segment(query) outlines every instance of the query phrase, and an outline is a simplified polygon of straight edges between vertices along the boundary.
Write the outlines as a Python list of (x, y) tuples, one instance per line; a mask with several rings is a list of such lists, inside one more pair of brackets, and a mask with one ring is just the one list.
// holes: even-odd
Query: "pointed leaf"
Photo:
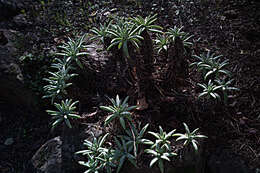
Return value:
[(157, 160), (158, 162), (158, 158), (156, 157), (153, 159), (152, 159), (149, 166), (152, 167)]

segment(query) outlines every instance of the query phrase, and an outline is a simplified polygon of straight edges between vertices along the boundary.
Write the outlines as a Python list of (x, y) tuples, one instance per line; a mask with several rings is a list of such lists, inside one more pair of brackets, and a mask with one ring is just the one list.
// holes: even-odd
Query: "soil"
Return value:
[[(162, 125), (166, 130), (175, 129), (182, 132), (183, 128), (182, 122), (186, 122), (193, 129), (199, 127), (201, 133), (209, 137), (206, 141), (206, 151), (209, 155), (219, 147), (228, 147), (242, 158), (251, 169), (260, 168), (260, 63), (260, 3), (256, 1), (224, 1), (218, 5), (209, 3), (207, 15), (203, 17), (203, 10), (197, 3), (191, 4), (186, 1), (180, 2), (176, 7), (166, 0), (165, 3), (152, 5), (151, 9), (148, 5), (140, 8), (134, 4), (125, 4), (120, 12), (124, 15), (138, 14), (147, 15), (154, 9), (158, 14), (158, 24), (165, 27), (184, 26), (185, 31), (194, 35), (193, 53), (197, 55), (210, 49), (213, 53), (224, 55), (230, 62), (228, 69), (232, 72), (236, 87), (241, 90), (232, 94), (227, 105), (201, 101), (197, 98), (199, 89), (196, 84), (201, 79), (193, 69), (189, 69), (189, 75), (177, 92), (173, 86), (165, 84), (164, 77), (166, 72), (161, 67), (167, 67), (167, 61), (157, 55), (154, 66), (157, 72), (153, 75), (156, 87), (151, 89), (147, 101), (149, 105), (148, 109), (134, 112), (134, 118), (136, 122), (151, 123), (150, 130), (158, 130), (158, 125)], [(47, 101), (41, 101), (41, 92), (37, 87), (33, 90), (39, 93), (40, 112), (33, 112), (6, 102), (4, 98), (0, 100), (0, 154), (0, 172), (6, 173), (17, 172), (25, 172), (31, 158), (44, 142), (53, 137), (60, 135), (60, 130), (50, 132), (51, 119), (45, 111), (48, 107)], [(80, 17), (75, 14), (67, 17), (71, 19), (75, 18), (75, 22), (71, 23), (72, 26), (60, 26), (52, 20), (48, 20), (46, 26), (40, 19), (48, 16), (34, 14), (33, 9), (39, 9), (44, 15), (51, 15), (43, 10), (41, 5), (35, 3), (33, 8), (25, 16), (26, 22), (22, 24), (16, 19), (1, 22), (0, 27), (17, 30), (31, 39), (27, 45), (20, 46), (21, 55), (32, 50), (33, 55), (50, 56), (45, 50), (55, 51), (57, 46), (69, 36), (74, 36), (74, 31), (87, 32), (95, 22), (103, 20), (102, 16), (107, 9), (119, 8), (123, 6), (111, 3), (101, 5), (93, 4), (92, 13), (96, 12), (96, 16)], [(123, 96), (130, 95), (130, 104), (136, 104), (137, 96), (135, 86), (127, 84), (126, 79), (118, 82), (114, 79), (116, 72), (113, 61), (109, 53), (104, 57), (96, 59), (82, 59), (87, 69), (82, 71), (83, 77), (74, 80), (75, 86), (70, 92), (71, 97), (78, 99), (81, 103), (79, 113), (83, 116), (90, 115), (97, 110), (99, 105), (108, 104), (105, 96), (114, 97), (117, 93)], [(96, 116), (87, 116), (86, 122), (104, 121), (104, 113), (99, 112)], [(14, 141), (9, 145), (4, 144), (10, 137)], [(73, 10), (77, 10), (80, 5), (76, 3)], [(187, 61), (194, 62), (193, 58), (189, 56)], [(91, 24), (84, 25), (85, 20)], [(44, 85), (39, 81), (38, 86)], [(44, 33), (44, 28), (49, 31)], [(28, 73), (28, 69), (23, 73)]]

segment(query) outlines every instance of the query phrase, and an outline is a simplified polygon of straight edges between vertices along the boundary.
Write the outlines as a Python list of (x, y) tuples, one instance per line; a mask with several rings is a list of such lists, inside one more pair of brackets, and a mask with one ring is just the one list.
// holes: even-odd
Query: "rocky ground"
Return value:
[[(46, 148), (42, 145), (51, 139), (58, 142), (54, 143), (56, 147), (60, 144), (58, 138), (52, 139), (60, 134), (60, 130), (50, 132), (50, 117), (44, 111), (49, 105), (40, 98), (42, 94), (41, 86), (44, 85), (40, 78), (45, 76), (50, 62), (42, 57), (51, 58), (58, 45), (65, 40), (67, 36), (73, 36), (76, 31), (85, 33), (97, 22), (104, 20), (104, 15), (116, 13), (123, 15), (134, 15), (138, 14), (147, 15), (152, 11), (158, 13), (158, 23), (162, 26), (184, 26), (184, 30), (194, 35), (194, 48), (195, 54), (210, 49), (218, 54), (222, 54), (230, 60), (229, 70), (234, 74), (235, 85), (241, 90), (232, 96), (227, 106), (220, 105), (211, 107), (210, 104), (202, 104), (195, 98), (197, 77), (192, 69), (189, 70), (189, 85), (185, 88), (187, 91), (181, 96), (171, 93), (171, 89), (162, 82), (157, 83), (166, 96), (159, 102), (153, 101), (149, 103), (156, 103), (152, 109), (134, 112), (137, 121), (152, 123), (151, 128), (157, 129), (157, 124), (163, 124), (167, 129), (174, 128), (181, 129), (183, 120), (193, 127), (199, 127), (203, 133), (209, 137), (204, 143), (205, 153), (205, 172), (217, 173), (242, 172), (255, 172), (260, 166), (260, 70), (260, 4), (256, 1), (230, 1), (217, 5), (213, 3), (209, 4), (207, 11), (196, 3), (192, 4), (188, 1), (179, 2), (151, 3), (146, 4), (141, 8), (135, 4), (117, 5), (113, 3), (99, 3), (92, 3), (91, 8), (87, 8), (81, 13), (72, 13), (82, 6), (81, 2), (75, 2), (72, 9), (69, 4), (63, 4), (68, 13), (68, 21), (64, 21), (61, 17), (53, 17), (52, 10), (56, 9), (54, 4), (44, 6), (36, 3), (26, 7), (26, 13), (7, 20), (0, 20), (0, 132), (0, 172), (6, 173), (21, 172), (35, 172), (32, 165), (40, 167), (47, 162), (30, 162), (35, 154), (39, 148)], [(87, 137), (91, 128), (98, 134), (103, 114), (97, 107), (107, 102), (104, 95), (115, 95), (119, 90), (122, 94), (127, 91), (112, 78), (116, 71), (109, 62), (111, 55), (105, 51), (97, 51), (91, 50), (91, 57), (82, 60), (87, 68), (81, 72), (80, 78), (75, 81), (75, 86), (71, 92), (73, 97), (79, 99), (81, 103), (80, 113), (83, 118), (80, 135), (82, 139)], [(29, 57), (32, 64), (25, 63), (20, 61), (21, 56)], [(158, 58), (155, 67), (166, 63)], [(127, 92), (135, 98), (134, 90), (130, 88)], [(59, 155), (55, 155), (56, 160), (51, 163), (59, 163)], [(102, 48), (94, 43), (95, 48)], [(188, 61), (193, 62), (191, 56)], [(60, 152), (59, 148), (53, 152)], [(32, 54), (31, 58), (28, 54)]]

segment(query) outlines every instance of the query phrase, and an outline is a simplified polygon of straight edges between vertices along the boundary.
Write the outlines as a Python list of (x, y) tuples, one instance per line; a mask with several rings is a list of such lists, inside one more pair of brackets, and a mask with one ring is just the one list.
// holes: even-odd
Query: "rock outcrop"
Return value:
[(62, 160), (61, 153), (62, 142), (60, 137), (56, 137), (52, 139), (51, 139), (44, 144), (35, 154), (32, 158), (31, 161), (33, 166), (36, 170), (37, 173), (61, 173)]
[(2, 102), (9, 104), (10, 104), (21, 107), (25, 110), (35, 111), (37, 109), (36, 106), (36, 97), (32, 91), (26, 87), (23, 81), (23, 76), (21, 70), (19, 66), (18, 59), (15, 54), (17, 50), (16, 49), (14, 45), (13, 40), (15, 40), (14, 33), (17, 31), (7, 30), (0, 30), (0, 95)]

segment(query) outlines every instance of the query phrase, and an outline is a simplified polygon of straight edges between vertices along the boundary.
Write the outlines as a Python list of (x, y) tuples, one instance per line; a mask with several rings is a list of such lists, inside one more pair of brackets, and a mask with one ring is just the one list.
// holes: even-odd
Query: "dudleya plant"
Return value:
[(196, 66), (196, 67), (198, 71), (202, 71), (204, 76), (204, 80), (205, 80), (210, 77), (209, 76), (214, 74), (216, 78), (217, 77), (218, 78), (220, 74), (224, 74), (230, 76), (231, 76), (231, 73), (227, 70), (223, 67), (225, 67), (229, 64), (228, 60), (224, 60), (222, 63), (220, 60), (220, 58), (224, 56), (222, 55), (215, 56), (215, 54), (214, 53), (210, 53), (210, 51), (208, 51), (207, 54), (200, 54), (200, 56), (196, 55), (194, 55), (192, 56), (199, 60), (195, 62), (190, 64), (190, 66)]
[(109, 134), (108, 133), (103, 136), (101, 136), (98, 138), (97, 139), (93, 133), (91, 133), (93, 138), (93, 140), (92, 141), (88, 140), (84, 140), (84, 141), (83, 145), (87, 147), (87, 149), (86, 150), (82, 150), (75, 153), (78, 154), (86, 155), (89, 154), (94, 156), (96, 157), (106, 148), (103, 148), (104, 143), (106, 139)]
[(89, 47), (93, 48), (90, 46), (86, 46), (84, 45), (86, 34), (84, 34), (84, 35), (74, 40), (70, 38), (68, 38), (69, 41), (61, 46), (58, 47), (62, 49), (61, 52), (55, 54), (58, 55), (65, 57), (67, 62), (70, 63), (74, 61), (75, 61), (77, 65), (81, 68), (83, 68), (83, 66), (79, 59), (79, 56), (85, 55), (89, 55), (88, 54), (87, 52), (82, 52), (80, 51), (84, 49)]
[(183, 140), (184, 140), (183, 145), (186, 146), (192, 145), (195, 151), (197, 152), (198, 150), (198, 146), (199, 144), (198, 139), (205, 138), (207, 138), (207, 136), (198, 134), (197, 135), (199, 128), (197, 128), (191, 132), (189, 128), (186, 123), (183, 123), (183, 124), (185, 128), (186, 133), (185, 134), (177, 133), (172, 136), (177, 136), (178, 138), (177, 137), (176, 141)]
[(156, 142), (155, 143), (151, 141), (149, 141), (145, 144), (150, 144), (152, 149), (153, 148), (157, 147), (156, 146), (156, 145), (160, 145), (162, 149), (163, 148), (167, 150), (170, 150), (171, 148), (169, 138), (171, 138), (175, 131), (175, 129), (171, 131), (168, 133), (164, 132), (161, 126), (159, 126), (159, 133), (156, 133), (151, 131), (147, 132), (152, 135), (156, 138)]
[(112, 173), (113, 168), (117, 167), (116, 166), (116, 164), (114, 162), (114, 150), (110, 148), (109, 149), (104, 146), (105, 141), (107, 137), (109, 134), (108, 133), (103, 136), (101, 136), (98, 138), (97, 139), (93, 133), (92, 132), (93, 139), (92, 141), (88, 140), (85, 140), (83, 144), (83, 145), (87, 147), (87, 149), (76, 152), (75, 154), (81, 154), (85, 156), (87, 156), (87, 161), (79, 161), (79, 165), (80, 164), (87, 167), (88, 169), (84, 172), (93, 173), (91, 172), (98, 173), (100, 170), (101, 172), (105, 171), (108, 173)]
[(231, 86), (231, 85), (234, 80), (234, 79), (229, 80), (223, 79), (216, 79), (215, 81), (220, 87), (221, 85), (221, 89), (223, 94), (224, 103), (227, 104), (228, 96), (228, 92), (231, 91), (239, 91), (239, 89), (235, 87)]
[(221, 99), (219, 94), (218, 94), (217, 90), (221, 88), (221, 86), (218, 86), (214, 84), (210, 79), (207, 84), (202, 84), (198, 83), (199, 86), (203, 88), (202, 94), (201, 92), (198, 97), (198, 98), (202, 97), (206, 97), (208, 99), (211, 97), (215, 99), (221, 100), (219, 99)]
[(111, 37), (108, 31), (110, 30), (111, 26), (112, 20), (107, 24), (100, 24), (100, 27), (98, 28), (95, 27), (90, 30), (93, 34), (94, 32), (94, 36), (90, 39), (93, 40), (100, 39), (102, 43), (106, 46), (107, 42), (106, 40)]
[(127, 96), (123, 101), (121, 100), (120, 99), (118, 94), (116, 97), (116, 99), (110, 99), (110, 102), (113, 104), (109, 106), (100, 106), (101, 109), (107, 111), (111, 113), (105, 120), (105, 125), (107, 125), (113, 120), (117, 118), (119, 119), (120, 123), (124, 130), (125, 128), (126, 130), (126, 120), (130, 121), (132, 120), (130, 111), (135, 109), (138, 106), (128, 106), (128, 101), (129, 97)]
[(156, 144), (155, 148), (151, 149), (146, 149), (145, 152), (152, 155), (154, 157), (151, 161), (149, 166), (151, 167), (157, 162), (161, 173), (164, 173), (164, 160), (171, 162), (170, 158), (177, 155), (176, 153), (169, 151), (167, 151), (161, 148), (161, 146), (157, 145)]
[(100, 168), (104, 171), (106, 171), (106, 173), (112, 173), (113, 169), (117, 167), (118, 166), (115, 162), (115, 150), (111, 149), (112, 148), (106, 149), (105, 147), (105, 151), (104, 149), (101, 154), (97, 157), (95, 158), (98, 159), (100, 164)]
[(122, 137), (129, 143), (131, 150), (133, 150), (136, 158), (139, 152), (139, 146), (142, 144), (144, 144), (150, 141), (148, 140), (143, 138), (146, 131), (149, 125), (150, 124), (147, 124), (141, 129), (140, 123), (138, 128), (136, 128), (131, 122), (130, 124), (130, 128), (125, 130), (125, 131), (127, 135), (123, 135)]
[(131, 21), (135, 23), (139, 28), (140, 26), (140, 33), (142, 33), (144, 31), (148, 32), (149, 30), (149, 32), (162, 33), (162, 31), (161, 31), (163, 28), (157, 25), (153, 24), (157, 19), (157, 14), (156, 14), (152, 16), (150, 15), (144, 18), (142, 16), (138, 16), (134, 18), (130, 18)]
[(75, 113), (76, 106), (75, 105), (79, 102), (77, 101), (74, 102), (70, 99), (66, 99), (65, 101), (62, 100), (60, 104), (58, 103), (54, 103), (54, 105), (57, 109), (57, 111), (49, 110), (45, 111), (48, 113), (53, 117), (51, 118), (55, 120), (52, 125), (52, 128), (54, 128), (58, 125), (65, 122), (65, 123), (69, 128), (73, 128), (72, 127), (70, 120), (71, 119), (77, 119), (81, 117)]
[(135, 48), (139, 48), (141, 42), (139, 41), (143, 39), (144, 38), (140, 36), (139, 31), (139, 30), (141, 26), (137, 27), (133, 24), (125, 20), (119, 20), (117, 24), (112, 25), (110, 30), (106, 31), (110, 34), (111, 34), (112, 39), (111, 43), (107, 49), (109, 50), (113, 47), (116, 46), (123, 51), (123, 55), (128, 58), (130, 58), (129, 51), (129, 44), (132, 44)]
[(51, 103), (53, 103), (55, 99), (55, 98), (59, 97), (62, 98), (62, 95), (66, 95), (67, 93), (66, 88), (73, 84), (68, 82), (68, 81), (75, 76), (77, 76), (78, 75), (73, 73), (71, 74), (70, 72), (71, 68), (68, 64), (65, 59), (61, 60), (62, 59), (56, 59), (57, 63), (52, 64), (51, 67), (57, 70), (58, 71), (52, 72), (48, 72), (51, 76), (48, 78), (46, 78), (42, 79), (48, 82), (48, 85), (44, 86), (43, 88), (46, 93), (47, 94), (42, 97), (45, 98), (51, 98)]
[(240, 90), (230, 85), (233, 81), (233, 78), (232, 80), (228, 80), (229, 77), (231, 77), (231, 72), (226, 69), (227, 65), (229, 65), (228, 59), (221, 61), (220, 57), (224, 57), (221, 55), (215, 56), (215, 54), (208, 51), (207, 54), (200, 54), (200, 56), (194, 55), (193, 55), (198, 61), (191, 63), (190, 66), (195, 66), (197, 71), (202, 71), (203, 77), (204, 80), (207, 81), (207, 84), (203, 83), (205, 84), (198, 83), (199, 86), (203, 88), (203, 92), (199, 94), (199, 98), (202, 97), (211, 98), (209, 97), (216, 99), (221, 100), (220, 94), (219, 90), (222, 90), (224, 103), (227, 104), (228, 92), (229, 91), (236, 90)]
[(155, 142), (148, 140), (143, 143), (150, 145), (151, 146), (150, 148), (145, 150), (145, 152), (154, 156), (150, 163), (150, 167), (151, 167), (157, 162), (158, 162), (158, 166), (160, 170), (161, 173), (164, 173), (164, 160), (169, 161), (170, 161), (170, 158), (177, 155), (177, 154), (172, 151), (172, 148), (170, 140), (175, 131), (176, 130), (173, 130), (168, 133), (164, 132), (161, 126), (159, 126), (159, 133), (157, 133), (149, 131), (148, 133), (152, 135), (156, 138)]
[(183, 26), (179, 28), (176, 26), (173, 27), (175, 28), (169, 28), (167, 32), (166, 33), (170, 40), (170, 41), (175, 42), (176, 38), (178, 37), (182, 40), (184, 47), (189, 47), (193, 45), (193, 43), (189, 41), (192, 36), (193, 38), (193, 35), (189, 35), (189, 34), (183, 31), (182, 32)]
[(114, 157), (118, 162), (117, 171), (115, 172), (119, 173), (125, 161), (127, 160), (133, 165), (136, 167), (137, 167), (136, 162), (136, 157), (132, 154), (133, 148), (132, 146), (131, 148), (132, 143), (131, 142), (126, 140), (122, 137), (120, 137), (120, 141), (116, 138), (114, 138), (116, 145), (115, 153)]
[(155, 49), (156, 49), (158, 54), (162, 52), (165, 52), (166, 56), (168, 56), (169, 40), (169, 37), (165, 34), (159, 35), (161, 34), (157, 34), (157, 36), (155, 40), (154, 39), (155, 45)]
[(216, 78), (219, 78), (220, 76), (220, 74), (224, 74), (230, 76), (231, 76), (231, 73), (227, 70), (223, 67), (225, 67), (229, 64), (227, 59), (222, 62), (221, 63), (219, 58), (218, 60), (213, 59), (209, 64), (205, 64), (204, 63), (203, 68), (206, 69), (207, 73), (205, 74), (204, 79), (205, 80), (211, 75), (215, 75)]
[(78, 162), (79, 164), (87, 167), (88, 169), (84, 172), (87, 173), (99, 173), (99, 169), (100, 169), (97, 161), (94, 156), (93, 156), (89, 154), (88, 155), (88, 160), (86, 161), (80, 161)]
[(222, 55), (216, 56), (216, 58), (214, 53), (212, 54), (211, 55), (210, 51), (208, 51), (207, 54), (203, 53), (198, 56), (199, 55), (191, 55), (199, 61), (194, 62), (190, 64), (190, 67), (195, 66), (196, 66), (197, 70), (200, 71), (203, 69), (203, 64), (210, 64), (210, 63), (214, 58), (217, 59), (221, 57), (222, 57)]

